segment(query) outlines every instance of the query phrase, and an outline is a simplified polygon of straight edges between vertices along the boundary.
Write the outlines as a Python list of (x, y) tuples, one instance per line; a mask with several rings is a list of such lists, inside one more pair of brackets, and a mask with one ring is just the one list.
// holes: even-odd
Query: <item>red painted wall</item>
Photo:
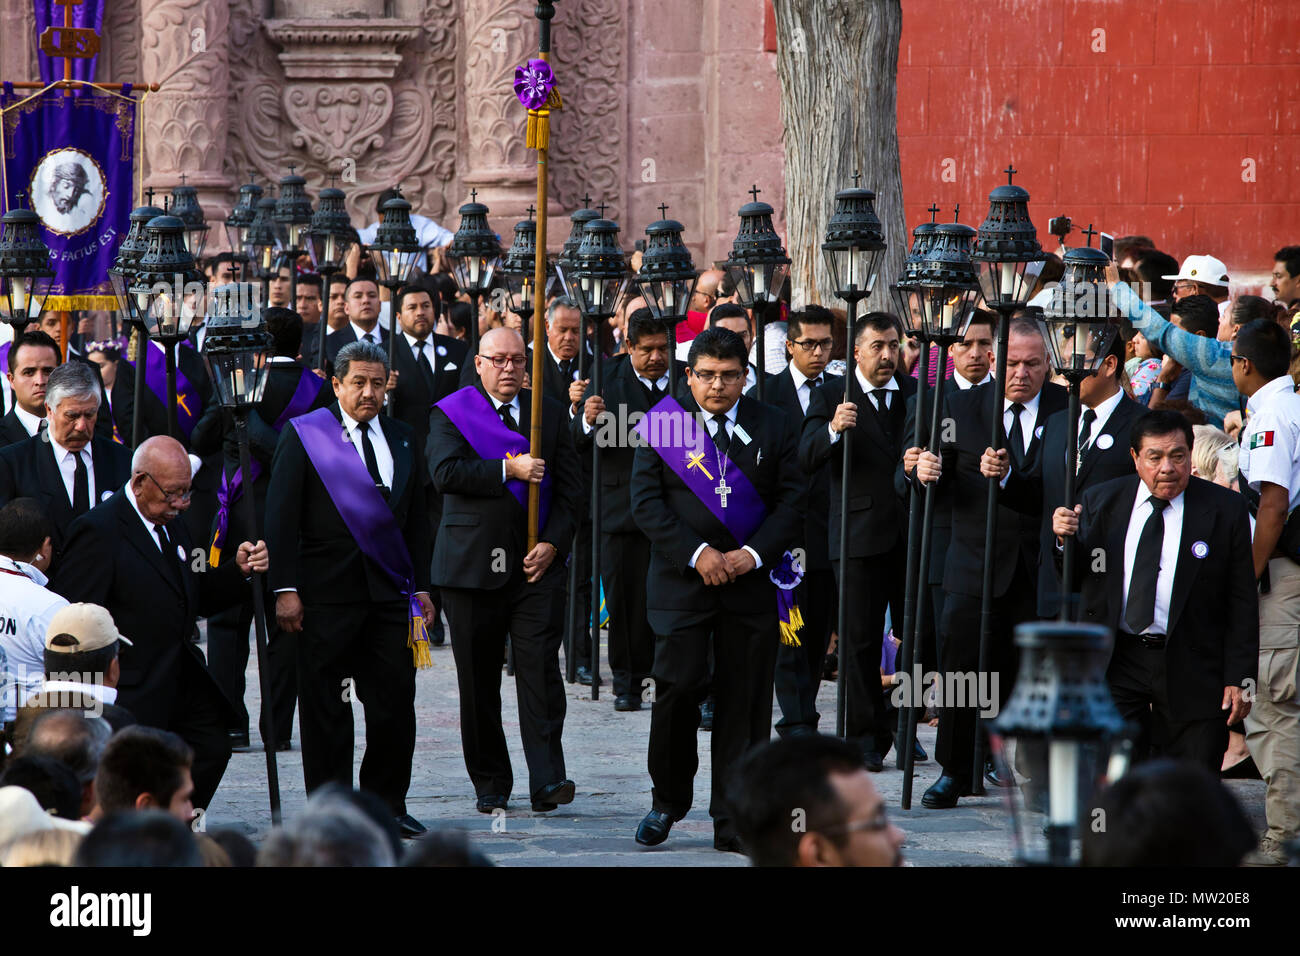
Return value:
[(961, 203), (961, 220), (977, 228), (987, 209), (987, 192), (1006, 179), (999, 171), (1010, 162), (1020, 171), (1015, 180), (1031, 193), (1030, 213), (1043, 240), (1050, 216), (1069, 215), (1079, 229), (1091, 222), (1115, 236), (1142, 232), (1179, 259), (1191, 253), (1209, 253), (1224, 259), (1236, 281), (1270, 271), (1274, 249), (1300, 239), (1300, 0), (904, 0), (898, 76), (898, 121), (906, 216), (909, 227), (926, 218), (925, 207), (936, 200), (950, 219), (954, 203)]

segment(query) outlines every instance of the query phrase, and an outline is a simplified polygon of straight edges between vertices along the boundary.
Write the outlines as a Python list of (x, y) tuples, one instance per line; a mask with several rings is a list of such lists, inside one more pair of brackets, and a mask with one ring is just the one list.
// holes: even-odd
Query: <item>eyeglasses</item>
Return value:
[(508, 366), (522, 368), (526, 366), (527, 360), (524, 355), (504, 356), (499, 355), (497, 356), (481, 356), (491, 361), (492, 366), (498, 369), (503, 369)]
[(1247, 361), (1249, 360), (1245, 357), (1234, 353), (1230, 355), (1230, 362), (1234, 363), (1237, 361)]
[(745, 372), (740, 370), (728, 370), (720, 373), (712, 371), (697, 371), (692, 368), (692, 373), (702, 384), (711, 385), (719, 376), (724, 385), (734, 385), (745, 379)]
[(823, 351), (828, 351), (832, 349), (833, 345), (833, 339), (827, 338), (818, 340), (806, 339), (794, 341), (793, 344), (801, 348), (804, 352)]
[(840, 833), (850, 833), (863, 831), (870, 832), (880, 832), (885, 830), (891, 825), (883, 804), (879, 811), (870, 819), (853, 822), (830, 827), (818, 827), (816, 831), (829, 835)]
[(162, 487), (152, 475), (146, 472), (141, 472), (154, 484), (168, 501), (190, 502), (192, 495), (192, 489), (188, 488), (180, 492), (172, 492)]

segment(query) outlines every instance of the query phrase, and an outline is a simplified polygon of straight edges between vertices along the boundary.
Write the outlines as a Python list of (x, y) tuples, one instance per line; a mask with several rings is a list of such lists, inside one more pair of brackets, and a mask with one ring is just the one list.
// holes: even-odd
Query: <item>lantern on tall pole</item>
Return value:
[(540, 308), (544, 308), (547, 295), (555, 281), (555, 273), (547, 267), (546, 287), (539, 292), (535, 284), (535, 268), (537, 252), (536, 237), (537, 224), (533, 217), (536, 208), (529, 206), (529, 218), (516, 223), (512, 243), (497, 269), (497, 273), (503, 281), (509, 302), (510, 311), (519, 317), (524, 339), (530, 339), (532, 324)]
[[(997, 187), (990, 194), (990, 209), (975, 238), (971, 258), (976, 270), (985, 304), (999, 315), (990, 446), (996, 452), (1004, 446), (1003, 413), (1009, 328), (1012, 315), (1024, 306), (1032, 294), (1046, 257), (1036, 237), (1036, 231), (1026, 209), (1030, 194), (1010, 181), (1017, 170), (1007, 166), (1008, 184)], [(994, 568), (993, 554), (997, 531), (999, 481), (991, 477), (988, 482), (981, 606), (978, 674), (987, 674), (992, 628)], [(976, 794), (983, 794), (984, 745), (980, 733), (980, 717), (977, 709), (971, 787)]]
[(479, 339), (478, 317), (480, 301), (492, 288), (501, 254), (498, 240), (488, 221), (489, 210), (487, 206), (476, 201), (477, 192), (471, 191), (471, 202), (460, 206), (461, 221), (447, 250), (447, 258), (460, 291), (471, 299), (473, 314), (470, 326), (470, 355), (477, 354)]
[[(590, 323), (596, 343), (593, 353), (591, 381), (592, 394), (603, 396), (603, 352), (599, 343), (599, 328), (612, 316), (628, 282), (624, 257), (618, 242), (618, 224), (610, 220), (598, 219), (586, 225), (583, 240), (570, 270), (564, 274), (567, 294), (581, 313), (584, 324)], [(593, 632), (591, 646), (592, 700), (598, 699), (600, 680), (599, 654), (601, 522), (600, 494), (602, 466), (600, 442), (593, 442), (590, 508), (592, 527), (591, 625)], [(540, 379), (533, 390), (536, 395), (540, 390)]]
[(237, 201), (225, 221), (224, 226), (228, 243), (233, 253), (246, 261), (247, 235), (255, 217), (257, 208), (263, 193), (263, 188), (251, 181), (240, 187)]
[(269, 196), (258, 200), (253, 219), (244, 231), (244, 255), (250, 267), (250, 277), (261, 282), (261, 302), (264, 307), (269, 303), (269, 284), (281, 245), (281, 241), (274, 219), (276, 200)]
[(766, 375), (765, 327), (768, 304), (777, 302), (786, 280), (791, 262), (772, 224), (773, 207), (756, 199), (760, 191), (755, 184), (750, 191), (753, 201), (742, 206), (738, 213), (742, 222), (724, 267), (735, 289), (737, 303), (751, 311), (756, 331), (757, 352), (756, 397), (763, 401)]
[[(398, 325), (395, 310), (397, 290), (408, 282), (423, 251), (410, 218), (411, 206), (397, 187), (395, 196), (384, 202), (380, 209), (381, 217), (375, 237), (369, 248), (379, 283), (388, 289), (391, 314), (388, 340), (389, 368), (394, 366)], [(389, 416), (395, 413), (396, 405), (389, 402)]]
[(211, 227), (207, 222), (202, 208), (199, 202), (196, 188), (185, 183), (186, 175), (182, 172), (180, 185), (176, 186), (172, 193), (171, 214), (183, 221), (184, 227), (183, 237), (186, 248), (197, 262), (202, 256)]
[(352, 246), (354, 233), (346, 208), (344, 192), (333, 185), (320, 190), (318, 207), (312, 217), (306, 245), (313, 267), (323, 278), (323, 287), (326, 310), (319, 319), (317, 333), (317, 366), (323, 372), (325, 368), (325, 339), (328, 329), (328, 300), (331, 277), (342, 270), (344, 261)]
[(123, 322), (129, 331), (136, 333), (136, 343), (133, 386), (132, 441), (133, 449), (142, 442), (142, 417), (146, 379), (143, 362), (147, 358), (148, 328), (142, 320), (142, 309), (130, 288), (135, 282), (140, 260), (148, 249), (147, 224), (163, 214), (163, 210), (148, 204), (134, 209), (129, 218), (129, 228), (112, 267), (108, 271)]
[[(685, 320), (698, 278), (690, 252), (682, 240), (683, 224), (664, 218), (649, 225), (646, 229), (647, 240), (636, 282), (652, 314), (664, 323), (668, 336), (669, 395), (677, 394), (678, 374), (676, 356), (676, 326)], [(661, 216), (666, 216), (667, 206), (660, 204)]]
[[(859, 402), (853, 350), (856, 314), (859, 302), (870, 295), (886, 245), (882, 225), (874, 209), (875, 192), (856, 186), (859, 175), (854, 173), (854, 187), (837, 191), (835, 210), (830, 219), (822, 249), (836, 296), (847, 303), (845, 402)], [(843, 454), (841, 480), (841, 500), (838, 596), (840, 604), (837, 630), (840, 648), (837, 687), (836, 730), (840, 737), (846, 732), (849, 643), (848, 639), (850, 594), (848, 588), (849, 535), (848, 526), (851, 473), (851, 446), (853, 429), (847, 429), (840, 438)], [(760, 398), (765, 374), (765, 350), (760, 337), (758, 382)], [(785, 267), (776, 262), (769, 247), (766, 253), (773, 264), (765, 279), (779, 269), (783, 277)], [(757, 276), (763, 267), (752, 265), (749, 274)]]
[(55, 273), (49, 262), (50, 250), (40, 237), (40, 218), (31, 210), (20, 207), (9, 210), (0, 220), (0, 283), (4, 287), (0, 299), (1, 319), (11, 326), (16, 336), (29, 323), (39, 321), (44, 313), (44, 306)]
[(284, 245), (280, 252), (280, 264), (287, 264), (290, 271), (290, 285), (289, 308), (297, 312), (297, 259), (305, 254), (313, 215), (311, 202), (305, 191), (306, 179), (294, 173), (294, 166), (288, 166), (289, 173), (280, 180), (280, 193), (275, 205), (273, 217), (279, 229)]

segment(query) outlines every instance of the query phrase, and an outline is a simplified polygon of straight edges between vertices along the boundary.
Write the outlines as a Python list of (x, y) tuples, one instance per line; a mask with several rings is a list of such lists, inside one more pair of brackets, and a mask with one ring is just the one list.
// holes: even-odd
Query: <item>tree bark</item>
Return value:
[(902, 16), (900, 0), (773, 0), (778, 38), (777, 61), (784, 131), (786, 218), (792, 305), (819, 303), (828, 307), (843, 305), (834, 295), (821, 250), (836, 191), (853, 185), (853, 173), (861, 172), (860, 186), (875, 190), (877, 213), (884, 224), (888, 244), (867, 309), (893, 311), (888, 288), (898, 275), (909, 244), (904, 219), (896, 119), (896, 80)]

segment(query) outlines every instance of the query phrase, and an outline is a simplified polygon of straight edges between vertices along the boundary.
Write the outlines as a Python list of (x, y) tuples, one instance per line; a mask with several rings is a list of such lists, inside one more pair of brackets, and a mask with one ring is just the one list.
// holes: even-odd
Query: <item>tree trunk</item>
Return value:
[(896, 119), (896, 78), (902, 15), (900, 0), (773, 0), (778, 38), (777, 60), (784, 131), (786, 221), (792, 303), (795, 308), (812, 302), (832, 307), (844, 305), (834, 294), (821, 250), (836, 191), (853, 185), (853, 173), (861, 172), (860, 186), (875, 190), (877, 213), (884, 224), (888, 248), (882, 259), (873, 294), (858, 310), (893, 310), (888, 288), (898, 275), (909, 244), (904, 219)]

